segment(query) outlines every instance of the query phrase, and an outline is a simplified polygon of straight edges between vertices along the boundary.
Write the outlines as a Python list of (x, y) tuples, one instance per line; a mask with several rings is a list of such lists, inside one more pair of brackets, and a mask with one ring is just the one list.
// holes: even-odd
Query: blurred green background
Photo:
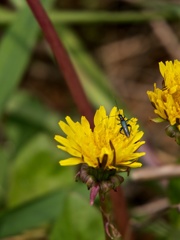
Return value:
[[(101, 215), (97, 207), (89, 205), (89, 193), (84, 185), (74, 182), (75, 168), (71, 167), (59, 167), (58, 160), (66, 158), (65, 154), (57, 149), (54, 135), (61, 133), (58, 124), (59, 120), (63, 120), (66, 115), (70, 115), (74, 120), (79, 120), (80, 116), (54, 58), (34, 18), (25, 1), (13, 0), (2, 0), (0, 4), (0, 112), (1, 116), (0, 131), (0, 239), (46, 239), (55, 240), (66, 239), (81, 240), (104, 239)], [(176, 162), (179, 150), (174, 141), (165, 136), (164, 131), (165, 124), (157, 125), (148, 120), (155, 115), (146, 95), (146, 90), (152, 90), (154, 81), (160, 84), (162, 80), (158, 67), (158, 62), (180, 58), (180, 46), (179, 42), (180, 32), (180, 6), (178, 2), (160, 1), (151, 1), (89, 0), (85, 1), (79, 0), (73, 1), (43, 0), (42, 2), (69, 54), (89, 100), (96, 110), (102, 104), (108, 110), (118, 102), (119, 107), (123, 107), (127, 116), (134, 116), (138, 118), (142, 129), (145, 133), (147, 155), (142, 160), (144, 165), (156, 166)], [(169, 210), (160, 215), (158, 211), (151, 215), (157, 204), (153, 205), (150, 211), (142, 211), (143, 207), (158, 200), (163, 200), (168, 208), (169, 202), (180, 203), (177, 195), (180, 185), (178, 179), (172, 179), (165, 183), (158, 181), (135, 182), (129, 178), (123, 185), (128, 204), (131, 217), (137, 229), (138, 239), (179, 239), (180, 233), (179, 227), (180, 223), (179, 214), (176, 210)]]

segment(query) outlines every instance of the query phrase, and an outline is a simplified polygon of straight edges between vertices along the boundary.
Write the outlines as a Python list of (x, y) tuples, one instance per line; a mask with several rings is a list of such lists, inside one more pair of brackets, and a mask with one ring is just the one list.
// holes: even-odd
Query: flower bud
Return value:
[(112, 185), (111, 181), (102, 181), (100, 184), (100, 189), (102, 193), (106, 193), (111, 189), (113, 188)]
[(178, 131), (177, 130), (175, 137), (175, 139), (178, 145), (180, 145), (180, 132)]
[(121, 176), (117, 174), (113, 176), (110, 178), (111, 184), (112, 182), (112, 188), (115, 190), (118, 186), (122, 185), (121, 184), (124, 180), (125, 179)]
[(79, 172), (80, 172), (79, 176), (80, 175), (79, 177), (82, 182), (86, 183), (87, 180), (89, 176), (88, 171), (88, 165), (84, 164), (82, 164)]
[(176, 127), (171, 125), (168, 125), (165, 130), (167, 135), (172, 138), (175, 137), (176, 129)]
[(94, 177), (89, 175), (87, 178), (87, 181), (85, 182), (88, 188), (89, 189), (96, 184), (95, 178)]

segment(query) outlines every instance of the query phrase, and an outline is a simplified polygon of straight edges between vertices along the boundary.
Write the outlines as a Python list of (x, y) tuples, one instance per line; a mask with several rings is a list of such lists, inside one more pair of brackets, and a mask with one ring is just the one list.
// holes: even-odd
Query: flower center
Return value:
[(99, 182), (109, 180), (112, 175), (113, 177), (116, 173), (116, 169), (112, 169), (108, 170), (101, 168), (97, 168), (89, 167), (88, 170), (89, 175), (95, 176), (94, 177), (98, 183)]

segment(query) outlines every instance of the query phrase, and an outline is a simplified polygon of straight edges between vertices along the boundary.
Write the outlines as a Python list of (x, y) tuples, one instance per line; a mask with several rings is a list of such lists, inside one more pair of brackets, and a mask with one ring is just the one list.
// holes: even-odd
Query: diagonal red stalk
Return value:
[(93, 118), (94, 112), (91, 106), (88, 101), (80, 83), (77, 75), (71, 62), (67, 53), (54, 28), (39, 0), (26, 0), (33, 13), (41, 28), (45, 36), (45, 37), (49, 44), (54, 55), (55, 56), (60, 69), (63, 74), (70, 91), (73, 98), (81, 114), (87, 117), (87, 118), (90, 122), (92, 128), (93, 126)]
[[(81, 114), (86, 116), (90, 123), (93, 129), (93, 120), (94, 112), (86, 97), (77, 75), (67, 53), (56, 32), (53, 26), (41, 4), (39, 0), (26, 0), (41, 28), (45, 36), (45, 37), (49, 44), (53, 53), (56, 58), (58, 65), (63, 74), (68, 86), (74, 100)], [(121, 233), (124, 240), (133, 240), (132, 236), (127, 236), (127, 230), (129, 225), (129, 219), (125, 202), (125, 198), (120, 187), (117, 193), (111, 191), (110, 194), (113, 206), (115, 219), (117, 224), (118, 229)]]
[(111, 201), (112, 199), (112, 206), (116, 224), (117, 224), (117, 227), (123, 238), (123, 240), (132, 240), (134, 239), (131, 225), (130, 224), (129, 216), (125, 199), (123, 191), (121, 187), (118, 187), (116, 192), (113, 190), (110, 191)]

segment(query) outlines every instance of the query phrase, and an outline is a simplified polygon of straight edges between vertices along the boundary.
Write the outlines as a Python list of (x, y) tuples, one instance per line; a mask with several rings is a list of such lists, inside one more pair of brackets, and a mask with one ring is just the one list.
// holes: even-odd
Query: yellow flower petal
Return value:
[(81, 158), (70, 158), (65, 160), (60, 160), (59, 162), (61, 166), (66, 166), (77, 165), (84, 162), (83, 161)]
[(103, 125), (103, 120), (107, 119), (106, 111), (104, 107), (103, 106), (99, 106), (101, 107), (96, 111), (96, 113), (94, 117), (94, 122), (95, 128), (97, 125), (98, 127), (101, 122), (102, 122)]
[[(60, 163), (63, 166), (74, 165), (82, 163), (85, 163), (89, 166), (95, 168), (102, 168), (107, 170), (114, 169), (118, 171), (127, 171), (127, 168), (138, 167), (142, 164), (137, 163), (138, 157), (142, 156), (146, 153), (142, 152), (136, 152), (138, 148), (146, 142), (140, 140), (143, 135), (143, 131), (139, 131), (139, 125), (137, 125), (137, 118), (132, 118), (128, 120), (124, 116), (123, 110), (121, 109), (118, 110), (117, 107), (113, 107), (111, 111), (109, 116), (107, 116), (105, 108), (102, 105), (96, 112), (94, 118), (95, 127), (93, 131), (91, 130), (90, 125), (86, 118), (83, 115), (81, 118), (81, 122), (74, 122), (70, 117), (66, 117), (66, 123), (60, 121), (59, 124), (62, 130), (66, 134), (66, 138), (58, 135), (55, 136), (55, 140), (61, 144), (57, 146), (58, 148), (69, 153), (73, 157), (65, 160), (61, 160)], [(117, 115), (120, 114), (124, 117), (124, 121), (129, 121), (126, 123), (131, 135), (127, 137), (122, 130), (121, 121)]]
[(131, 168), (137, 168), (142, 166), (142, 163), (136, 162), (135, 162), (131, 164)]
[(161, 118), (165, 120), (169, 121), (170, 125), (176, 125), (179, 130), (180, 128), (180, 120), (179, 122), (180, 116), (180, 61), (176, 60), (175, 59), (174, 63), (171, 61), (166, 61), (166, 63), (165, 64), (161, 62), (159, 63), (159, 67), (162, 77), (164, 78), (163, 83), (162, 89), (157, 88), (155, 83), (154, 86), (154, 91), (147, 91), (147, 92), (149, 99), (154, 107), (154, 112)]

